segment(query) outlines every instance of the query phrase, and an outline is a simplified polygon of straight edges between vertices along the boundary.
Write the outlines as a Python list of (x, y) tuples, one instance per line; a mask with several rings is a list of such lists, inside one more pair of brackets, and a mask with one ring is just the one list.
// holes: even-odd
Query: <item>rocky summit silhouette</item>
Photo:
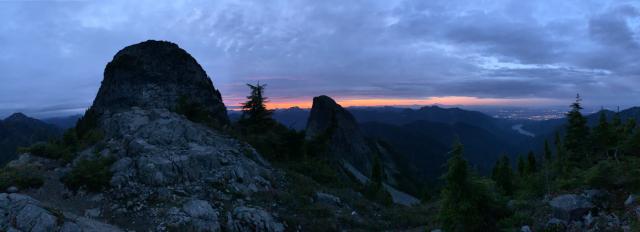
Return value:
[[(68, 164), (59, 160), (47, 159), (26, 154), (8, 164), (11, 168), (33, 167), (43, 173), (44, 181), (41, 188), (23, 191), (26, 195), (15, 193), (0, 195), (0, 231), (119, 231), (123, 230), (152, 231), (283, 231), (285, 226), (265, 208), (273, 205), (261, 205), (252, 201), (252, 193), (270, 190), (278, 178), (270, 166), (251, 146), (202, 123), (195, 123), (175, 110), (181, 98), (198, 105), (220, 126), (228, 123), (225, 107), (205, 72), (189, 54), (170, 42), (148, 41), (121, 49), (107, 66), (102, 85), (89, 114), (81, 120), (85, 130), (101, 135), (97, 141), (77, 152)], [(77, 170), (90, 169), (86, 175), (96, 177), (96, 173), (111, 173), (105, 188), (91, 187), (90, 183), (75, 190), (68, 189), (65, 184)], [(106, 164), (105, 171), (95, 164)]]
[(129, 46), (116, 53), (112, 61), (108, 63), (104, 72), (104, 79), (92, 107), (98, 113), (125, 111), (133, 107), (138, 107), (144, 109), (164, 109), (175, 110), (179, 108), (181, 104), (188, 104), (199, 108), (218, 126), (228, 125), (229, 121), (225, 107), (220, 92), (216, 90), (207, 74), (192, 56), (175, 44), (169, 42), (148, 40), (144, 42)]
[(307, 123), (306, 136), (306, 140), (326, 140), (329, 145), (327, 153), (337, 160), (346, 162), (347, 165), (354, 167), (366, 175), (370, 173), (372, 168), (374, 151), (372, 150), (360, 129), (354, 117), (346, 110), (331, 98), (323, 95), (323, 96), (314, 97), (311, 112)]

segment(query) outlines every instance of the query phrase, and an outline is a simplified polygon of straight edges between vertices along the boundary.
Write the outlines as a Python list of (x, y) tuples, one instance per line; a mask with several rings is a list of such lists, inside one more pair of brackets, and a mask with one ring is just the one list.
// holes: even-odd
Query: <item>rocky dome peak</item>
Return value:
[(20, 112), (16, 112), (18, 113), (15, 113), (6, 118), (5, 121), (21, 121), (30, 119), (29, 117), (24, 114)]
[(306, 140), (321, 139), (328, 139), (329, 148), (327, 153), (333, 155), (335, 159), (347, 162), (357, 168), (358, 170), (366, 175), (370, 173), (372, 165), (372, 158), (373, 152), (371, 149), (352, 114), (338, 104), (330, 97), (322, 95), (314, 98), (312, 107), (306, 129)]
[(175, 44), (170, 42), (150, 40), (129, 46), (119, 51), (107, 65), (104, 72), (104, 79), (92, 107), (98, 114), (109, 112), (118, 112), (135, 107), (146, 109), (164, 109), (175, 110), (179, 108), (179, 104), (188, 104), (194, 106), (205, 112), (210, 119), (219, 125), (225, 125), (229, 122), (220, 92), (214, 88), (211, 80), (203, 69), (193, 57)]

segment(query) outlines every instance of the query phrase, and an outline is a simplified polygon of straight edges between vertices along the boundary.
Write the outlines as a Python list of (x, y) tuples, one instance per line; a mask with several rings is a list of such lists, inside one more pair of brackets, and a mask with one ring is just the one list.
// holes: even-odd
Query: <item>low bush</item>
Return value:
[(11, 186), (15, 186), (21, 189), (36, 188), (42, 186), (43, 182), (43, 178), (39, 171), (31, 167), (27, 167), (11, 168), (5, 167), (7, 168), (0, 169), (0, 190), (4, 190)]
[(75, 191), (81, 188), (84, 188), (89, 191), (94, 192), (100, 191), (108, 187), (112, 176), (110, 169), (111, 164), (116, 160), (112, 158), (102, 157), (101, 158), (89, 159), (83, 159), (78, 161), (69, 174), (66, 175), (62, 180), (67, 187)]

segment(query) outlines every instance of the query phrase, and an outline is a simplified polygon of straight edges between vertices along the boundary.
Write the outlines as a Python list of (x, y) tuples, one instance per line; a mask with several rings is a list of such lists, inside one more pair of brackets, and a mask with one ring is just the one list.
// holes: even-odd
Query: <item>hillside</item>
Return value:
[(62, 130), (53, 125), (41, 121), (33, 118), (30, 118), (21, 113), (16, 113), (3, 120), (0, 120), (0, 164), (4, 165), (7, 162), (17, 157), (16, 150), (18, 147), (30, 145), (37, 142), (46, 142), (47, 140), (57, 138), (62, 134)]

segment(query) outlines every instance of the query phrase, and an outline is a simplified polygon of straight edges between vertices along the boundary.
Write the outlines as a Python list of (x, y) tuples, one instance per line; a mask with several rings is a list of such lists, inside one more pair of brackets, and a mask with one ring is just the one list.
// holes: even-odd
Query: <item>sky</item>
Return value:
[(249, 93), (245, 83), (266, 82), (272, 108), (295, 106), (309, 107), (312, 96), (329, 95), (345, 106), (445, 104), (452, 105), (547, 106), (568, 105), (579, 92), (587, 105), (608, 107), (640, 105), (640, 16), (640, 2), (619, 0), (606, 1), (572, 0), (507, 1), (465, 0), (417, 0), (345, 1), (341, 0), (207, 1), (12, 1), (0, 0), (0, 117), (19, 110), (38, 117), (80, 113), (91, 104), (101, 82), (104, 68), (116, 52), (126, 46), (150, 39), (174, 41), (198, 60), (222, 94), (225, 104), (232, 109)]

